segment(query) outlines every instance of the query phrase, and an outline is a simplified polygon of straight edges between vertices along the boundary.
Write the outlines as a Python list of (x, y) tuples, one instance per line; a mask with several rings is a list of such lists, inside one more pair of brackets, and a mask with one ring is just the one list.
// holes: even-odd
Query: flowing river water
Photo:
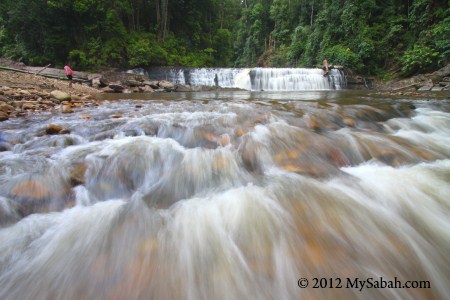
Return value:
[[(365, 92), (337, 91), (311, 91), (293, 93), (257, 92), (187, 93), (119, 95), (126, 100), (114, 101), (113, 96), (100, 107), (82, 109), (70, 115), (51, 114), (0, 122), (0, 217), (0, 299), (333, 299), (448, 299), (450, 292), (450, 105), (448, 97), (416, 98), (386, 96)], [(60, 125), (64, 130), (58, 135), (45, 134), (48, 124)]]

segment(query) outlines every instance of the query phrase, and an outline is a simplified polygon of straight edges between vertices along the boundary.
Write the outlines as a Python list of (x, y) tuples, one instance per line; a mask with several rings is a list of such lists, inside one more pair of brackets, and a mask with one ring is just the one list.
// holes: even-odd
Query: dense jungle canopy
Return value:
[(95, 69), (102, 66), (123, 68), (155, 66), (218, 67), (242, 67), (261, 66), (284, 67), (307, 67), (320, 65), (324, 58), (333, 64), (343, 65), (359, 73), (381, 75), (395, 74), (406, 76), (439, 68), (449, 61), (450, 45), (450, 1), (418, 0), (244, 0), (2, 0), (0, 4), (0, 56), (33, 65), (53, 64), (60, 65), (68, 61), (77, 69)]

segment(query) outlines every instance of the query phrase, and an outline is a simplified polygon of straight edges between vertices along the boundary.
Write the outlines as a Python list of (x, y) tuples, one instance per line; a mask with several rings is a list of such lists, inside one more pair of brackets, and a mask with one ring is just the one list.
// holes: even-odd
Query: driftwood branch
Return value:
[(38, 73), (40, 73), (46, 69), (50, 66), (52, 65), (50, 64), (49, 64), (46, 66), (36, 73), (35, 72), (35, 76), (38, 75), (40, 74)]

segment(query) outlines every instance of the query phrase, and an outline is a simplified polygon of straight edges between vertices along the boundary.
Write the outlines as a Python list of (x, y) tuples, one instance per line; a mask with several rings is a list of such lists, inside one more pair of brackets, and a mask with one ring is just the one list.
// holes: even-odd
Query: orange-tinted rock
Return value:
[(216, 140), (216, 136), (212, 133), (210, 132), (207, 132), (203, 133), (203, 138), (208, 141), (213, 142), (217, 141)]
[(337, 167), (342, 167), (348, 165), (349, 165), (348, 159), (345, 156), (341, 151), (334, 149), (335, 150), (331, 150), (328, 154), (329, 157), (332, 161)]
[(245, 133), (245, 131), (241, 128), (237, 128), (235, 131), (235, 135), (238, 137), (240, 137), (244, 135)]
[(63, 129), (63, 127), (58, 125), (53, 124), (49, 124), (46, 128), (45, 130), (47, 134), (52, 135), (59, 134)]
[(84, 176), (87, 166), (83, 163), (76, 165), (75, 166), (70, 173), (69, 178), (70, 182), (72, 185), (73, 186), (84, 184), (85, 180)]
[(67, 105), (63, 105), (61, 111), (63, 113), (73, 113), (73, 111), (71, 107), (72, 106)]
[(355, 122), (354, 120), (349, 118), (346, 118), (343, 120), (345, 125), (350, 127), (354, 127), (355, 126)]
[(30, 198), (38, 200), (46, 199), (50, 196), (50, 192), (48, 188), (42, 183), (35, 180), (29, 180), (20, 182), (13, 187), (10, 193), (12, 197), (25, 198)]
[(9, 119), (9, 118), (8, 114), (4, 112), (0, 112), (0, 121), (5, 121)]
[(221, 146), (225, 147), (226, 146), (229, 144), (230, 144), (230, 137), (229, 135), (225, 133), (220, 136), (220, 140), (219, 141)]
[(314, 118), (310, 118), (307, 122), (307, 126), (312, 129), (316, 131), (320, 130), (321, 126), (319, 122), (315, 119)]
[(288, 151), (287, 154), (288, 158), (292, 159), (296, 159), (298, 157), (298, 153), (295, 151)]

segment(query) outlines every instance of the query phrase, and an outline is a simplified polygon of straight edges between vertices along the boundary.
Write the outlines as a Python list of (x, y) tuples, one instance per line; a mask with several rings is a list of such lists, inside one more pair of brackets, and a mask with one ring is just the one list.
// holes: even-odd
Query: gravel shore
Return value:
[(101, 102), (95, 99), (100, 91), (85, 84), (74, 83), (71, 88), (68, 81), (48, 78), (31, 74), (0, 70), (0, 121), (4, 121), (10, 118), (23, 117), (30, 114), (51, 111), (58, 111), (64, 113), (72, 113), (74, 108), (88, 106), (99, 106)]

